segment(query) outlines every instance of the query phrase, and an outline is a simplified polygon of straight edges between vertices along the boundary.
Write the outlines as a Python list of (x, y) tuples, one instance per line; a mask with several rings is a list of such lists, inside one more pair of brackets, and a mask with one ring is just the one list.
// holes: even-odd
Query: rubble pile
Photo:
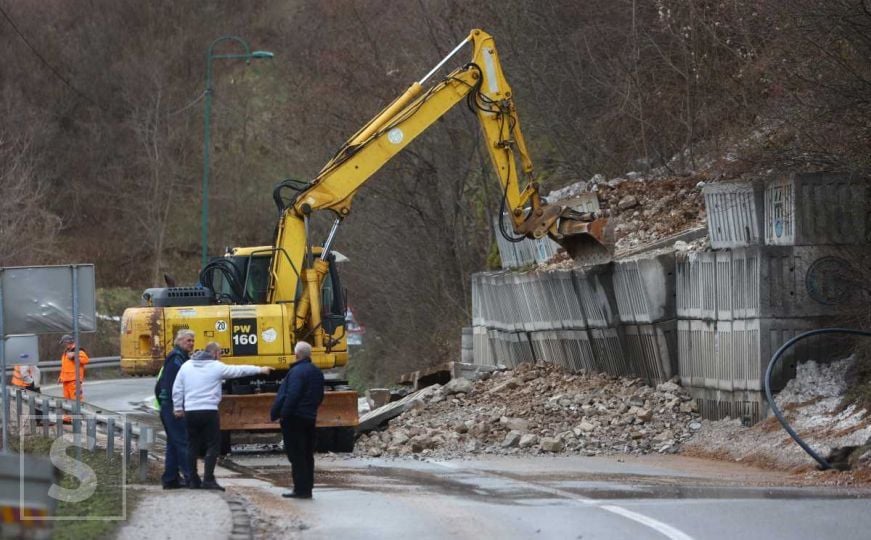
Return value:
[[(851, 358), (827, 363), (807, 362), (797, 365), (797, 374), (775, 398), (792, 428), (819, 454), (835, 464), (836, 458), (831, 455), (838, 448), (856, 448), (861, 451), (854, 456), (858, 469), (871, 470), (871, 417), (865, 409), (843, 403), (843, 394), (847, 386), (847, 375), (855, 360)], [(751, 427), (742, 426), (740, 420), (703, 421), (697, 436), (682, 450), (689, 455), (726, 459), (781, 468), (809, 468), (815, 465), (811, 459), (789, 436), (781, 427), (776, 418), (771, 417)]]
[[(599, 188), (600, 196), (611, 210), (612, 219), (617, 221), (615, 232), (617, 250), (626, 249), (657, 240), (706, 223), (704, 201), (698, 179), (691, 177), (671, 178), (646, 180), (642, 178), (620, 182), (613, 188)], [(613, 180), (604, 186), (614, 184)]]
[(602, 207), (609, 210), (611, 218), (616, 224), (615, 232), (617, 250), (628, 249), (664, 238), (705, 224), (705, 208), (701, 189), (707, 175), (701, 174), (686, 176), (646, 177), (634, 172), (627, 175), (606, 181), (602, 175), (596, 175), (587, 182), (579, 182), (548, 194), (548, 200), (557, 200), (574, 196), (586, 191), (598, 192)]
[(590, 456), (617, 453), (644, 454), (653, 452), (673, 453), (701, 427), (695, 404), (677, 383), (667, 382), (651, 388), (638, 379), (617, 378), (602, 374), (567, 373), (557, 366), (540, 364), (522, 364), (513, 370), (488, 373), (474, 383), (465, 379), (454, 379), (444, 386), (434, 385), (420, 391), (406, 403), (405, 412), (390, 421), (386, 428), (359, 435), (355, 448), (356, 455), (381, 456), (422, 455), (447, 458), (480, 454), (529, 454), (570, 453)]

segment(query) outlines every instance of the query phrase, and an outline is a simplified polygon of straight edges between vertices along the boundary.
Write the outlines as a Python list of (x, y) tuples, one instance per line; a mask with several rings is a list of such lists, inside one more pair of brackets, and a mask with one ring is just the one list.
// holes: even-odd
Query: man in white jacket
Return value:
[[(188, 458), (192, 475), (188, 487), (206, 489), (225, 490), (215, 481), (214, 472), (220, 446), (220, 430), (218, 408), (221, 398), (221, 388), (222, 380), (246, 376), (271, 373), (272, 368), (249, 365), (228, 365), (219, 361), (221, 350), (219, 343), (213, 342), (206, 345), (205, 349), (194, 354), (179, 370), (172, 388), (173, 405), (175, 417), (185, 417), (188, 436)], [(205, 446), (204, 474), (201, 482), (197, 472), (197, 457)]]

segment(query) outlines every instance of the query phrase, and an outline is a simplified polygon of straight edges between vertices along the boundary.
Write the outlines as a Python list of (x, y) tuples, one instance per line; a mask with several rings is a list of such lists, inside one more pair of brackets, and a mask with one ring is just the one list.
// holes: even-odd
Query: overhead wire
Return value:
[(46, 59), (30, 42), (5, 10), (0, 5), (0, 14), (9, 24), (17, 35), (25, 44), (32, 53), (41, 61), (44, 66), (50, 70), (52, 74), (60, 80), (71, 90), (79, 96), (102, 111), (108, 114), (110, 112), (76, 87), (53, 66)]

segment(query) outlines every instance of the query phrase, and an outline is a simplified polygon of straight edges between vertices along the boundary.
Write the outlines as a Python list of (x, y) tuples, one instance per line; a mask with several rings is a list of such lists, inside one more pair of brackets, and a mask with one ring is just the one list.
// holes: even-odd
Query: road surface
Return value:
[[(285, 500), (279, 496), (289, 486), (290, 470), (281, 452), (262, 452), (262, 446), (239, 446), (224, 462), (220, 480), (230, 495), (246, 500), (260, 537), (277, 538), (411, 539), (416, 540), (449, 538), (552, 539), (721, 539), (725, 540), (870, 538), (871, 527), (871, 491), (843, 488), (789, 487), (795, 480), (784, 474), (727, 463), (674, 456), (608, 457), (479, 457), (467, 460), (440, 461), (421, 459), (369, 459), (327, 455), (317, 457), (315, 497), (312, 501)], [(151, 394), (154, 378), (86, 382), (87, 401), (109, 409), (143, 414), (140, 404)]]

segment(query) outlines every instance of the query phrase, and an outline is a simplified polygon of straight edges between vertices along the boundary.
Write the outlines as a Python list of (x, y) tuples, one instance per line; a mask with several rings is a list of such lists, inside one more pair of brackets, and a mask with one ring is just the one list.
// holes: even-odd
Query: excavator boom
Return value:
[[(488, 152), (502, 188), (502, 212), (511, 222), (513, 233), (500, 230), (511, 241), (549, 236), (563, 246), (574, 258), (610, 260), (612, 244), (607, 218), (600, 213), (580, 211), (568, 205), (550, 204), (542, 199), (516, 109), (512, 91), (503, 73), (493, 38), (482, 30), (476, 29), (424, 77), (412, 85), (349, 139), (311, 182), (298, 192), (282, 214), (276, 247), (286, 253), (288, 257), (275, 257), (273, 276), (298, 275), (305, 282), (304, 272), (297, 269), (316, 266), (305, 254), (312, 252), (306, 224), (311, 213), (320, 210), (331, 210), (338, 217), (331, 238), (341, 220), (350, 213), (354, 195), (376, 172), (418, 136), (459, 103), (467, 101), (479, 120)], [(427, 86), (427, 81), (467, 43), (472, 47), (472, 61), (453, 71), (439, 82)], [(274, 283), (270, 301), (288, 301), (293, 299), (297, 289), (297, 282)], [(305, 306), (300, 318), (314, 313), (313, 306)], [(308, 282), (314, 291), (317, 279), (311, 275)]]

